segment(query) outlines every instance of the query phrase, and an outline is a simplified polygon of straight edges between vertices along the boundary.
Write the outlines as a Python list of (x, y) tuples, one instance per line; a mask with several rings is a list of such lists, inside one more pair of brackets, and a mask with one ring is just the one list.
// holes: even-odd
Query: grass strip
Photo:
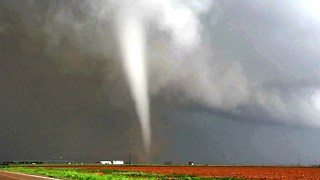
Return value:
[(121, 179), (125, 179), (123, 180), (129, 179), (133, 179), (128, 177), (119, 175), (107, 174), (102, 176), (97, 174), (94, 174), (86, 172), (82, 172), (77, 169), (55, 169), (35, 168), (23, 168), (19, 167), (17, 168), (3, 168), (3, 170), (15, 172), (21, 172), (31, 174), (41, 175), (44, 176), (56, 178), (72, 179), (85, 180), (108, 180), (115, 179), (113, 180)]

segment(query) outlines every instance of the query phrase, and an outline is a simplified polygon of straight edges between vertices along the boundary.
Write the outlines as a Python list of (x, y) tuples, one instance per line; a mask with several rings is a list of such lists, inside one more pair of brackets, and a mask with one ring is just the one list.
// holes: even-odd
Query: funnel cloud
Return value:
[(131, 93), (135, 102), (136, 110), (140, 121), (145, 151), (148, 154), (150, 150), (151, 138), (150, 120), (148, 91), (147, 86), (147, 77), (145, 57), (145, 35), (144, 28), (140, 20), (136, 17), (129, 13), (124, 12), (119, 15), (118, 20), (118, 24), (119, 38), (120, 44), (122, 51), (124, 68), (128, 78), (130, 86)]

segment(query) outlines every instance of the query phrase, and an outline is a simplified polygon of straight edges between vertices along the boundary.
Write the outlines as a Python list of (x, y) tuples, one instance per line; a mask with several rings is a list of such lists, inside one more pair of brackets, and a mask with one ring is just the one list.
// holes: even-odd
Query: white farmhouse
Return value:
[(105, 160), (101, 160), (100, 163), (101, 164), (110, 164), (111, 166), (112, 162), (112, 161)]
[(124, 164), (124, 161), (122, 160), (114, 160), (111, 162), (115, 165), (119, 165)]
[(111, 160), (113, 161), (109, 160), (102, 160), (101, 159), (100, 164), (111, 165), (120, 165), (124, 164), (124, 161), (122, 160)]

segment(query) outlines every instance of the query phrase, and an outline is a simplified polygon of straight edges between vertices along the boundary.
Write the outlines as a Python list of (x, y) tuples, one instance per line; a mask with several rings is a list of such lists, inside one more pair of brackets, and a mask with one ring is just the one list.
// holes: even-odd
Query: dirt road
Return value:
[(58, 180), (58, 179), (46, 177), (39, 176), (26, 174), (13, 172), (3, 171), (0, 170), (0, 180)]

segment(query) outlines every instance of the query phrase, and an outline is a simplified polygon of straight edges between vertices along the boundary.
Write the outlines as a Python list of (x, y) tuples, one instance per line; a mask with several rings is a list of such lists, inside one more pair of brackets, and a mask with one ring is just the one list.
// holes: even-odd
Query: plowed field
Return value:
[(114, 170), (135, 171), (139, 171), (151, 173), (162, 174), (186, 174), (204, 177), (233, 177), (253, 179), (320, 179), (320, 168), (316, 167), (277, 167), (255, 166), (43, 166), (49, 168), (70, 168), (93, 169), (110, 169)]

